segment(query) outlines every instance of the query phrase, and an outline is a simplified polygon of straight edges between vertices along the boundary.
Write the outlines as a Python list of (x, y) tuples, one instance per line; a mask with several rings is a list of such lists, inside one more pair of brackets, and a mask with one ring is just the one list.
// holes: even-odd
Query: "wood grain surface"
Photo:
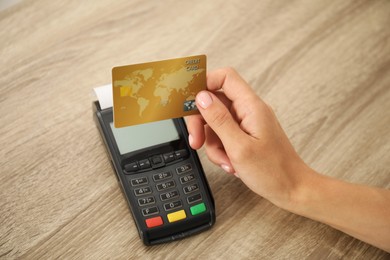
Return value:
[(250, 191), (240, 181), (209, 162), (202, 149), (199, 153), (216, 201), (217, 223), (210, 231), (176, 242), (146, 248), (141, 242), (92, 118), (93, 87), (109, 83), (111, 79), (111, 68), (116, 66), (200, 54), (207, 54), (209, 70), (227, 66), (235, 67), (263, 99), (272, 105), (292, 142), (303, 159), (319, 172), (352, 182), (390, 189), (390, 0), (365, 0), (324, 1), (318, 0), (274, 1), (270, 0), (158, 1), (75, 1), (36, 0), (20, 2), (0, 12), (0, 237), (0, 259), (47, 259), (166, 259), (390, 259), (389, 254), (325, 225), (280, 209)]

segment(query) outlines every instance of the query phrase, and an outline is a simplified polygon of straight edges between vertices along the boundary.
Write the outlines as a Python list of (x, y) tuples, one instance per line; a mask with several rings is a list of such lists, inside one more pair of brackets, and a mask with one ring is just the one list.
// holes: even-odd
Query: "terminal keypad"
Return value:
[[(129, 183), (133, 190), (134, 194), (137, 198), (138, 205), (142, 214), (145, 218), (145, 223), (148, 228), (151, 228), (186, 219), (190, 216), (194, 216), (203, 213), (207, 211), (206, 206), (203, 200), (196, 173), (193, 170), (193, 164), (186, 162), (176, 164), (168, 170), (163, 169), (159, 172), (158, 170), (151, 174), (140, 177), (135, 174), (129, 178)], [(188, 154), (186, 150), (181, 150), (175, 152), (153, 157), (153, 160), (146, 159), (138, 161), (135, 168), (134, 164), (128, 166), (127, 169), (145, 169), (145, 167), (151, 167), (155, 163), (164, 163), (183, 158)]]

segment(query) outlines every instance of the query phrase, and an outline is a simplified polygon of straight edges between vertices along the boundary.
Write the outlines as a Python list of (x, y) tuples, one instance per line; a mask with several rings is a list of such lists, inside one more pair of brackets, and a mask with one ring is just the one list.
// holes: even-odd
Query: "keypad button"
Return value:
[(151, 187), (147, 186), (148, 187), (143, 187), (135, 189), (134, 192), (136, 196), (140, 196), (144, 195), (149, 194), (152, 192)]
[(180, 180), (181, 184), (184, 184), (191, 181), (195, 179), (194, 173), (193, 175), (191, 172), (191, 174), (184, 176), (180, 177)]
[(199, 190), (199, 187), (197, 183), (193, 183), (195, 184), (192, 184), (183, 188), (184, 193), (186, 194), (191, 193), (195, 191)]
[(186, 218), (186, 214), (184, 210), (181, 210), (168, 214), (167, 215), (168, 220), (170, 223), (178, 221)]
[(161, 156), (162, 155), (156, 155), (158, 156), (154, 156), (150, 159), (152, 159), (152, 163), (155, 164), (161, 164), (163, 162)]
[(124, 167), (124, 168), (126, 172), (134, 172), (139, 170), (139, 166), (138, 166), (137, 162), (133, 162), (129, 164), (126, 164)]
[(154, 207), (150, 207), (142, 209), (142, 214), (145, 216), (147, 216), (159, 213), (159, 211), (157, 207), (155, 205)]
[(151, 167), (150, 162), (148, 159), (144, 159), (146, 160), (141, 160), (139, 161), (139, 165), (140, 169), (146, 169)]
[(199, 203), (201, 204), (198, 204), (194, 206), (193, 205), (190, 209), (191, 213), (193, 216), (196, 215), (200, 214), (206, 211), (206, 207), (204, 203)]
[(171, 162), (175, 160), (175, 156), (173, 152), (169, 153), (163, 154), (163, 158), (165, 162), (166, 163), (167, 163)]
[(161, 194), (160, 195), (161, 200), (164, 201), (175, 198), (179, 197), (179, 192), (176, 190), (175, 190)]
[(172, 180), (164, 183), (157, 184), (156, 187), (158, 191), (162, 191), (167, 189), (175, 187), (175, 182)]
[(188, 164), (183, 165), (177, 168), (176, 169), (177, 174), (181, 174), (192, 170), (192, 166), (189, 162)]
[(163, 221), (161, 216), (157, 216), (155, 217), (146, 219), (145, 222), (147, 227), (150, 228), (158, 226), (163, 225)]
[(138, 199), (138, 202), (139, 206), (143, 206), (151, 204), (154, 204), (155, 202), (155, 198), (152, 196), (147, 197)]
[(197, 193), (199, 194), (197, 194), (187, 197), (187, 202), (190, 204), (194, 203), (201, 200), (202, 198), (201, 194)]
[(175, 151), (175, 155), (176, 159), (179, 159), (184, 158), (188, 156), (188, 153), (186, 149), (182, 149), (182, 150)]
[(139, 178), (131, 179), (131, 185), (133, 186), (137, 186), (145, 184), (148, 184), (148, 180), (147, 177), (143, 177)]
[(168, 171), (167, 172), (163, 172), (159, 173), (153, 175), (153, 180), (157, 182), (158, 181), (160, 181), (171, 178), (172, 177), (172, 173)]
[(169, 211), (179, 207), (182, 207), (182, 202), (180, 200), (176, 200), (178, 201), (174, 201), (169, 203), (164, 204), (164, 207), (165, 211)]

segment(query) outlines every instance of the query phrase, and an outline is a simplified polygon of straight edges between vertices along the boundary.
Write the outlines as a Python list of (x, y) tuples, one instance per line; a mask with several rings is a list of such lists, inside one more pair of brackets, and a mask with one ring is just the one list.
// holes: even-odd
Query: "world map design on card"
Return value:
[(195, 104), (195, 96), (200, 91), (206, 89), (206, 55), (199, 55), (175, 59), (123, 66), (113, 68), (112, 72), (113, 88), (113, 105), (114, 123), (115, 127), (122, 127), (162, 120), (172, 118), (176, 118), (199, 113)]

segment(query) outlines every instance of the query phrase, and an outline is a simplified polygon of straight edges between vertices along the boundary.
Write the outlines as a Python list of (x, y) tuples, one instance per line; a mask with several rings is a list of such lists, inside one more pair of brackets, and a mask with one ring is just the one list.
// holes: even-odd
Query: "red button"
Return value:
[(157, 216), (157, 217), (150, 218), (145, 220), (147, 227), (150, 228), (162, 225), (163, 224), (163, 220), (162, 220), (161, 216)]

